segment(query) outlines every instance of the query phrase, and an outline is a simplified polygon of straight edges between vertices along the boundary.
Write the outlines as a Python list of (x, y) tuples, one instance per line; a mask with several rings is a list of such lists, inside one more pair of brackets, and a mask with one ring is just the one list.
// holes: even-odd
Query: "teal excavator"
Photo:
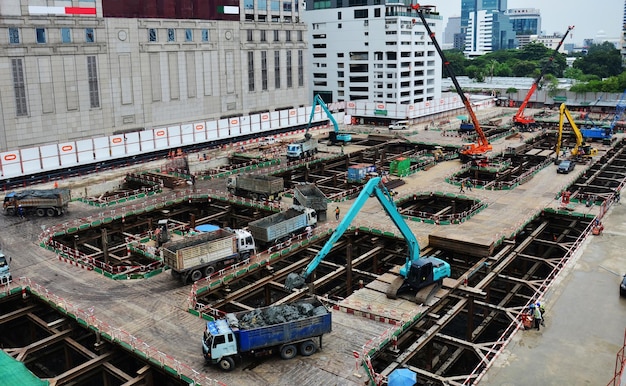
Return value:
[(375, 196), (407, 242), (408, 252), (405, 263), (399, 271), (399, 275), (391, 284), (386, 293), (388, 298), (395, 299), (399, 293), (411, 291), (416, 292), (415, 299), (416, 303), (425, 303), (428, 299), (441, 284), (444, 278), (450, 277), (451, 271), (450, 265), (443, 260), (433, 257), (420, 257), (420, 250), (418, 242), (396, 207), (388, 191), (382, 183), (381, 177), (375, 177), (368, 181), (359, 195), (329, 239), (315, 257), (300, 274), (294, 273), (289, 274), (285, 283), (285, 288), (290, 291), (294, 289), (304, 287), (307, 279), (331, 250), (334, 245), (340, 238), (360, 211), (369, 197)]
[(337, 120), (335, 119), (320, 95), (318, 93), (314, 99), (306, 132), (305, 137), (307, 137), (308, 131), (310, 127), (315, 114), (315, 109), (318, 104), (325, 113), (331, 122), (333, 126), (334, 130), (329, 133), (329, 142), (331, 145), (340, 144), (344, 144), (348, 143), (352, 141), (352, 137), (351, 133), (344, 132), (340, 132)]

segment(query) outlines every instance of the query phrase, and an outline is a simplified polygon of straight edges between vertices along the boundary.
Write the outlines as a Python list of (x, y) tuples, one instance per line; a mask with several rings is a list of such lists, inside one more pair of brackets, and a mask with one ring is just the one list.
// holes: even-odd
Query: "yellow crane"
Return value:
[(565, 119), (567, 119), (576, 137), (576, 142), (575, 146), (571, 151), (571, 158), (588, 158), (597, 155), (598, 150), (583, 142), (583, 137), (571, 114), (567, 108), (565, 103), (560, 104), (559, 117), (559, 123), (558, 136), (555, 150), (556, 152), (556, 159), (558, 163), (558, 159), (561, 147), (563, 128)]

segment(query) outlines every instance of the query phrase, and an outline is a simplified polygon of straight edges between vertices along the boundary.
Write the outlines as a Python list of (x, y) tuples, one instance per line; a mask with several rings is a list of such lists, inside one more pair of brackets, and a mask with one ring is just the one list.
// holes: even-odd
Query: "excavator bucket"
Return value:
[(297, 289), (304, 287), (305, 283), (305, 278), (300, 275), (296, 273), (290, 273), (287, 277), (285, 281), (285, 287), (288, 291), (292, 291), (294, 289), (299, 288)]

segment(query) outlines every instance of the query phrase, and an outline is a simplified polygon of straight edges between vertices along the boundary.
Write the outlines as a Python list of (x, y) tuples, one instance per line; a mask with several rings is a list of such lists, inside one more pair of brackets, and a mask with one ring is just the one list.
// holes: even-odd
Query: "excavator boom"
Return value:
[(519, 126), (526, 127), (535, 125), (535, 121), (533, 117), (524, 116), (524, 112), (527, 105), (531, 97), (534, 93), (538, 87), (539, 83), (547, 71), (549, 66), (553, 61), (561, 46), (571, 30), (574, 29), (574, 26), (569, 26), (568, 29), (562, 38), (553, 52), (547, 63), (543, 66), (540, 73), (533, 83), (513, 119), (514, 123)]
[(408, 246), (408, 255), (406, 261), (406, 266), (402, 269), (407, 269), (411, 262), (419, 259), (419, 245), (417, 240), (404, 220), (396, 208), (387, 190), (382, 183), (381, 177), (376, 177), (369, 180), (331, 236), (324, 246), (307, 266), (300, 275), (294, 274), (290, 274), (287, 278), (285, 286), (288, 290), (301, 287), (308, 276), (312, 273), (331, 250), (335, 244), (346, 231), (356, 216), (363, 207), (370, 196), (374, 195), (382, 206), (386, 213), (391, 219), (407, 242)]
[(475, 114), (471, 106), (470, 102), (465, 95), (448, 61), (428, 23), (419, 4), (414, 4), (410, 7), (416, 11), (440, 57), (446, 70), (452, 81), (457, 93), (467, 110), (477, 135), (477, 143), (469, 146), (465, 146), (461, 151), (462, 155), (473, 157), (483, 155), (483, 154), (492, 150), (492, 146), (485, 135)]
[(597, 149), (591, 147), (583, 143), (583, 136), (574, 119), (564, 103), (561, 103), (559, 111), (559, 129), (556, 147), (556, 156), (558, 160), (560, 149), (565, 118), (568, 121), (576, 137), (576, 142), (575, 146), (571, 151), (572, 156), (593, 156), (597, 154)]
[(351, 134), (347, 133), (340, 133), (338, 123), (319, 94), (317, 94), (314, 99), (305, 135), (308, 139), (308, 132), (315, 114), (315, 110), (317, 105), (319, 105), (325, 113), (331, 122), (334, 128), (333, 133), (335, 134), (331, 134), (331, 139), (334, 138), (333, 142), (340, 142), (344, 143), (349, 142), (352, 140)]

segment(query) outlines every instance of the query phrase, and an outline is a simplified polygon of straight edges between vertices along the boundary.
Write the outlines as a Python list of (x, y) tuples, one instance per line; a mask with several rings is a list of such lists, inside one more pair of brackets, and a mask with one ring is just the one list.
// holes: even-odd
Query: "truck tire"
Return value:
[(14, 208), (7, 208), (5, 214), (10, 216), (14, 216), (16, 213)]
[(281, 358), (286, 360), (291, 359), (295, 357), (297, 353), (296, 347), (292, 344), (288, 344), (281, 347), (280, 352)]
[(42, 208), (37, 208), (36, 211), (37, 216), (42, 217), (46, 216), (45, 215), (45, 210)]
[(268, 198), (266, 194), (260, 194), (259, 196), (259, 200), (262, 201), (267, 201), (267, 197)]
[(199, 270), (194, 270), (191, 274), (191, 278), (194, 283), (202, 278), (202, 272)]
[(54, 217), (56, 214), (56, 210), (52, 208), (48, 208), (46, 211), (46, 215), (49, 217)]
[(253, 199), (251, 200), (258, 201), (259, 197), (257, 193), (253, 193), (249, 196)]
[(248, 260), (246, 259), (250, 258), (250, 253), (248, 252), (243, 252), (240, 257), (240, 261), (243, 260)]
[(222, 371), (229, 372), (233, 370), (235, 366), (235, 363), (232, 357), (223, 357), (218, 363), (219, 367)]
[(211, 276), (214, 272), (215, 271), (215, 267), (213, 266), (209, 266), (204, 269), (204, 276), (207, 277)]
[(317, 351), (317, 347), (313, 341), (309, 340), (308, 340), (301, 343), (299, 349), (301, 355), (304, 356), (309, 356), (313, 354)]

